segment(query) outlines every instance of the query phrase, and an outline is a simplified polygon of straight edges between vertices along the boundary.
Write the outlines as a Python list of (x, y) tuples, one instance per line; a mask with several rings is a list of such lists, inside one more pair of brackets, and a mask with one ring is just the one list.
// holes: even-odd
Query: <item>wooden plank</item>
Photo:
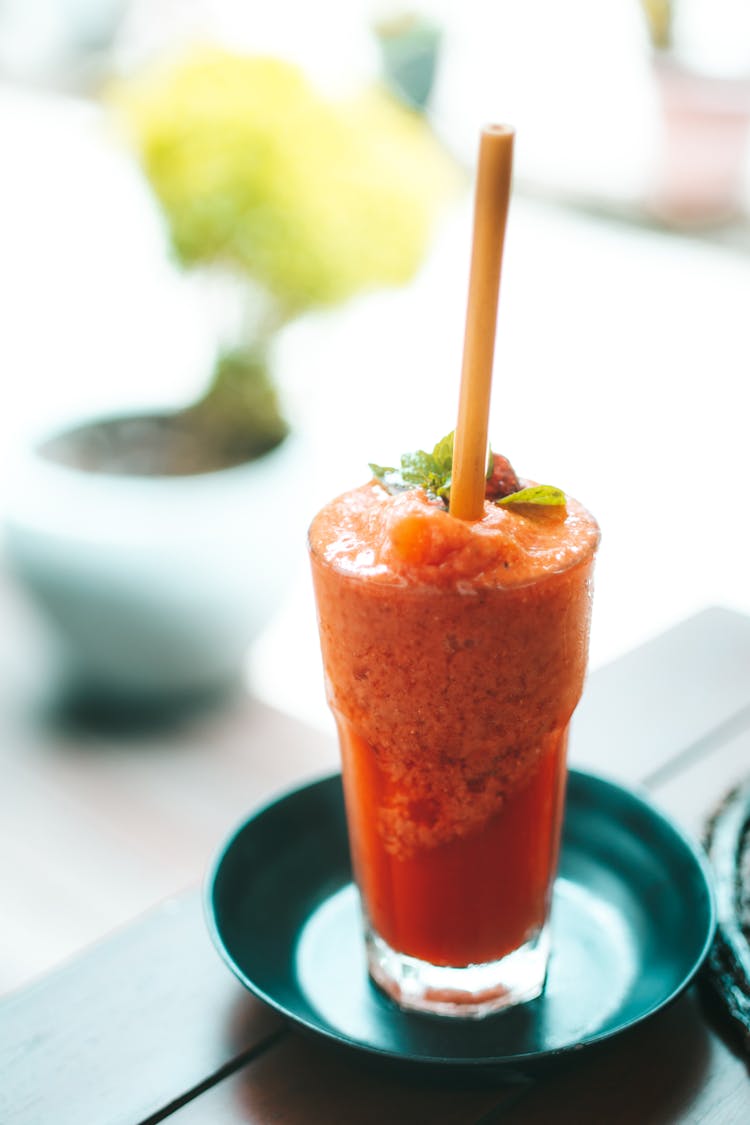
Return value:
[(750, 1118), (750, 1088), (744, 1063), (734, 1056), (708, 1027), (692, 993), (642, 1027), (543, 1079), (503, 1113), (503, 1125), (573, 1125), (606, 1123), (612, 1125), (662, 1125), (679, 1122), (712, 1125), (744, 1125)]
[(199, 898), (194, 894), (179, 901), (170, 901), (37, 984), (6, 999), (0, 1005), (0, 1122), (9, 1125), (133, 1125), (215, 1078), (262, 1046), (278, 1032), (282, 1022), (267, 1008), (249, 996), (220, 963), (207, 936)]
[(9, 687), (16, 675), (0, 637), (0, 682), (7, 664), (9, 676), (0, 686), (0, 734), (0, 885), (9, 920), (0, 928), (0, 993), (18, 986), (151, 906), (201, 880), (210, 858), (229, 830), (251, 808), (282, 788), (335, 769), (338, 758), (334, 741), (240, 692), (204, 712), (174, 716), (170, 724), (85, 723), (42, 703), (33, 693), (13, 695)]
[(241, 1122), (251, 1125), (331, 1125), (332, 1121), (360, 1125), (413, 1125), (427, 1121), (436, 1125), (465, 1125), (495, 1109), (515, 1093), (517, 1086), (491, 1086), (483, 1088), (442, 1087), (417, 1076), (398, 1076), (388, 1071), (367, 1069), (327, 1046), (290, 1034), (280, 1045), (177, 1111), (169, 1119), (170, 1125), (208, 1125)]
[(714, 607), (690, 618), (650, 642), (593, 673), (575, 717), (571, 737), (571, 759), (574, 764), (604, 772), (623, 781), (643, 783), (683, 757), (700, 756), (715, 740), (722, 741), (750, 721), (750, 617)]
[(651, 787), (652, 795), (656, 804), (662, 808), (696, 839), (702, 840), (707, 819), (731, 789), (750, 775), (750, 723), (747, 728), (705, 756), (688, 764), (677, 774), (668, 776)]
[[(431, 1102), (431, 1083), (388, 1086), (391, 1077), (367, 1080), (348, 1059), (322, 1060), (324, 1050), (290, 1035), (242, 1068), (248, 1055), (273, 1032), (268, 1013), (243, 996), (210, 948), (194, 902), (187, 901), (186, 916), (193, 910), (193, 921), (173, 926), (144, 920), (30, 991), (0, 1005), (0, 1090), (6, 1102), (0, 1117), (22, 1125), (49, 1119), (60, 1125), (94, 1121), (99, 1125), (128, 1125), (169, 1117), (227, 1123), (272, 1120), (308, 1122), (310, 1102), (323, 1104), (330, 1120), (367, 1120), (348, 1113), (359, 1097), (377, 1108), (377, 1120), (394, 1117), (397, 1105), (410, 1104), (412, 1120), (471, 1120), (519, 1098), (519, 1090), (477, 1091), (470, 1117), (443, 1092)], [(591, 677), (587, 710), (577, 733), (577, 759), (592, 762), (603, 772), (624, 772), (661, 770), (664, 786), (713, 756), (743, 714), (743, 699), (750, 699), (750, 684), (740, 691), (734, 662), (750, 659), (750, 621), (716, 611), (697, 617), (639, 651), (643, 661), (631, 656)], [(728, 1106), (733, 1113), (735, 1073), (731, 1057), (688, 1007), (681, 1018), (663, 1025), (677, 1042), (675, 1060), (691, 1043), (713, 1062), (704, 1069), (709, 1107), (721, 1096), (715, 1075), (729, 1075)], [(607, 1073), (623, 1083), (666, 1050), (667, 1033), (649, 1032), (651, 1051), (640, 1048), (641, 1034), (612, 1044)], [(562, 1074), (532, 1092), (556, 1116), (560, 1088), (572, 1099), (576, 1084)], [(230, 762), (230, 781), (213, 782), (212, 799), (224, 802), (223, 786), (239, 787), (244, 774), (233, 753), (212, 763), (220, 774)], [(589, 1066), (578, 1078), (590, 1084), (591, 1113), (603, 1083)], [(277, 757), (285, 721), (269, 719), (269, 743)], [(167, 790), (176, 770), (165, 763), (149, 776)], [(250, 1029), (238, 1037), (230, 1031), (239, 1009), (249, 1012)], [(210, 786), (210, 769), (193, 767), (192, 790), (204, 782)], [(259, 769), (267, 784), (278, 767), (263, 756)], [(242, 747), (245, 729), (228, 730), (229, 746)], [(291, 736), (289, 751), (293, 758), (300, 733)], [(170, 1109), (198, 1091), (196, 1096), (173, 1114)], [(731, 681), (731, 690), (713, 685), (716, 679)], [(694, 723), (688, 732), (684, 718), (686, 707)], [(671, 796), (679, 807), (682, 789), (675, 788)], [(687, 737), (696, 757), (684, 755)], [(621, 697), (627, 704), (617, 704), (618, 666)], [(672, 780), (663, 770), (676, 761)], [(659, 690), (653, 691), (652, 677), (660, 677)], [(680, 736), (671, 734), (670, 715)], [(701, 711), (694, 699), (706, 701)]]

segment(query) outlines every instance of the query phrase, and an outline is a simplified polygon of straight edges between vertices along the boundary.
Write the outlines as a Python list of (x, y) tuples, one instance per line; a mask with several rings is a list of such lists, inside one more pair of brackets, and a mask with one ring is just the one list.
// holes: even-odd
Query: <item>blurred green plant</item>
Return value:
[(253, 317), (252, 338), (235, 341), (229, 353), (220, 355), (207, 396), (190, 408), (193, 422), (205, 416), (214, 430), (229, 426), (234, 460), (255, 456), (277, 443), (286, 431), (268, 370), (268, 343), (280, 326), (309, 309), (336, 304), (365, 289), (408, 282), (423, 260), (438, 209), (457, 184), (457, 171), (433, 137), (423, 117), (400, 104), (383, 90), (374, 89), (353, 100), (334, 101), (323, 96), (296, 66), (276, 58), (241, 56), (216, 47), (202, 47), (119, 85), (112, 97), (164, 214), (177, 258), (185, 268), (224, 267), (247, 282), (249, 294), (263, 291), (263, 317)]

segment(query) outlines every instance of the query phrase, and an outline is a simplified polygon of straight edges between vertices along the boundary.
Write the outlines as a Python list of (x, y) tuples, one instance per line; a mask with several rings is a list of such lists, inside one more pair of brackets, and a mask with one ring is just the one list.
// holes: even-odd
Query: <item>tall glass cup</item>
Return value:
[(440, 1014), (476, 1017), (536, 997), (544, 988), (549, 950), (549, 916), (564, 804), (568, 724), (582, 691), (587, 659), (593, 559), (599, 537), (596, 522), (572, 499), (562, 514), (515, 512), (487, 504), (485, 518), (474, 525), (457, 520), (416, 490), (393, 498), (374, 482), (332, 501), (313, 520), (309, 541), (328, 699), (338, 726), (348, 829), (354, 872), (362, 900), (369, 971), (376, 983), (402, 1007)]

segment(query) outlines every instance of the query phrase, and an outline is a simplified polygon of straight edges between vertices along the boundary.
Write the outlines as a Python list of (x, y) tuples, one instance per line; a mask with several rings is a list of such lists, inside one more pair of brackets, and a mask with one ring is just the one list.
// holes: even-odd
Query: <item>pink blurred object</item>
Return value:
[(747, 203), (745, 179), (748, 133), (750, 122), (750, 78), (715, 77), (692, 71), (669, 58), (655, 56), (653, 65), (662, 114), (662, 140), (655, 180), (648, 202), (650, 213), (670, 225), (695, 227), (728, 221), (742, 215)]

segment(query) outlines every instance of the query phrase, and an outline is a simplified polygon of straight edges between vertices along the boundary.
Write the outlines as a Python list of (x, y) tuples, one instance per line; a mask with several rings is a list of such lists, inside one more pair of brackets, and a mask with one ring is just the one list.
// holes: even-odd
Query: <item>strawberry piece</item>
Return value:
[(496, 500), (502, 498), (520, 490), (521, 486), (513, 468), (508, 459), (500, 454), (493, 453), (493, 471), (487, 482), (485, 494), (487, 499)]

